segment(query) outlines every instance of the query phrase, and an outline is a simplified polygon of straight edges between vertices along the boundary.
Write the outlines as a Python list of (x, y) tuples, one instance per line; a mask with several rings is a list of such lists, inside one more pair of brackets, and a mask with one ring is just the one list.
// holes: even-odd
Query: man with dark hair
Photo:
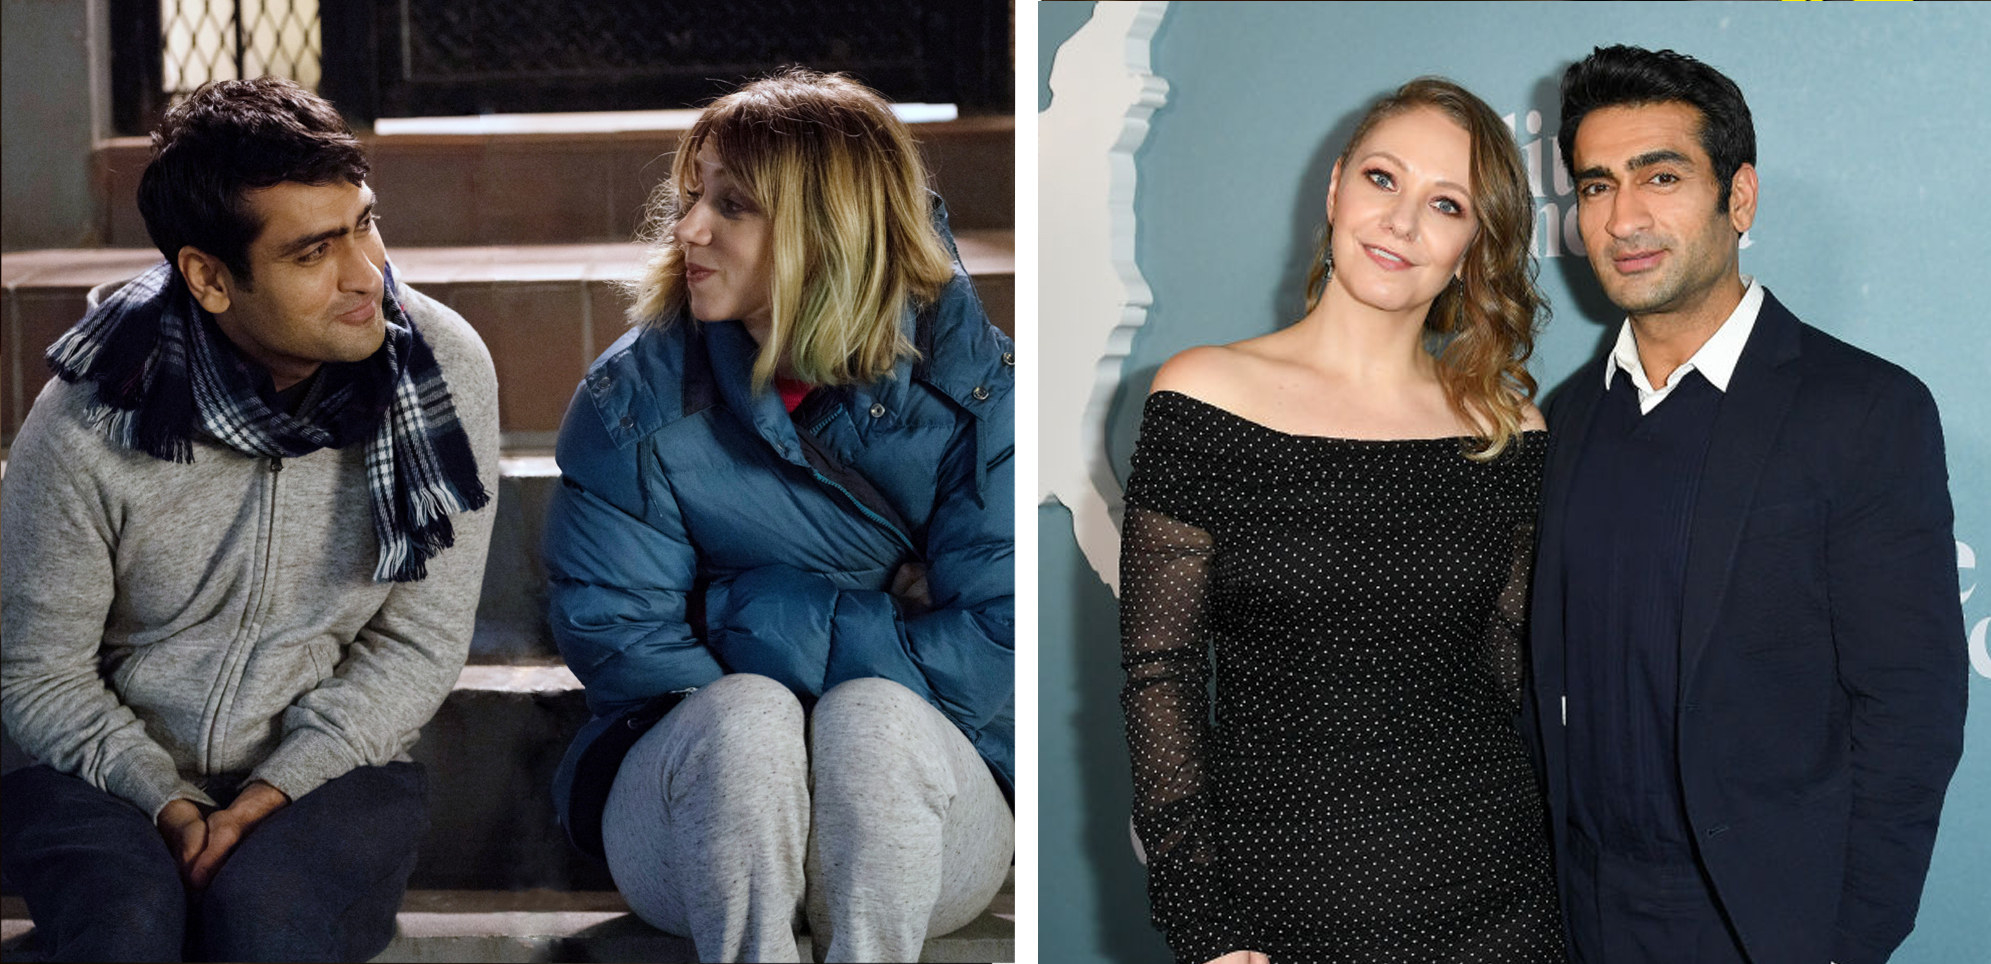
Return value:
[(1715, 69), (1673, 51), (1600, 48), (1563, 75), (1560, 145), (1577, 189), (1582, 242), (1605, 294), (1629, 316), (1611, 350), (1575, 375), (1548, 408), (1551, 432), (1532, 611), (1534, 698), (1572, 958), (1592, 962), (1883, 962), (1912, 929), (1946, 788), (1961, 751), (1967, 675), (1941, 428), (1932, 395), (1910, 373), (1803, 324), (1738, 266), (1739, 241), (1757, 212), (1753, 122), (1738, 87)]
[(1, 702), (9, 735), (41, 764), (7, 775), (0, 853), (52, 959), (366, 960), (386, 947), (426, 821), (426, 778), (406, 752), (453, 685), (467, 654), (490, 528), (497, 453), (495, 384), (489, 353), (461, 317), (396, 281), (379, 236), (362, 148), (331, 105), (286, 80), (207, 84), (171, 111), (153, 136), (153, 158), (141, 181), (141, 212), (166, 261), (103, 298), (47, 352), (55, 373), (15, 438), (0, 508)]

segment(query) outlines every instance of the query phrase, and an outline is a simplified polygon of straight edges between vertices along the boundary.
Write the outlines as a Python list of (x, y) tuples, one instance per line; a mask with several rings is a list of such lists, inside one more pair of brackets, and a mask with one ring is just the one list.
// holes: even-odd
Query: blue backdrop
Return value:
[[(1572, 196), (1553, 151), (1557, 81), (1566, 66), (1600, 44), (1629, 43), (1690, 53), (1732, 76), (1748, 97), (1757, 125), (1762, 203), (1741, 262), (1803, 320), (1909, 368), (1931, 387), (1944, 415), (1960, 562), (1959, 581), (1974, 668), (1965, 757), (1952, 786), (1917, 928), (1894, 960), (1908, 964), (1991, 961), (1991, 654), (1991, 576), (1976, 566), (1991, 563), (1991, 369), (1981, 292), (1991, 170), (1991, 17), (1966, 4), (1349, 4), (1172, 4), (1152, 42), (1152, 68), (1171, 88), (1137, 157), (1135, 256), (1155, 299), (1127, 359), (1108, 429), (1108, 455), (1123, 482), (1143, 394), (1156, 366), (1183, 347), (1256, 335), (1295, 318), (1331, 163), (1365, 104), (1417, 74), (1445, 74), (1475, 91), (1511, 121), (1539, 182), (1537, 236), (1542, 286), (1555, 312), (1531, 367), (1546, 391), (1598, 350), (1621, 317), (1601, 296), (1565, 223)], [(1155, 961), (1167, 952), (1147, 923), (1142, 873), (1127, 842), (1128, 771), (1117, 702), (1119, 679), (1115, 601), (1076, 548), (1068, 511), (1053, 502), (1040, 507), (1040, 956), (1045, 961)], [(1062, 43), (1092, 15), (1090, 3), (1040, 4), (1040, 88)], [(1039, 328), (1045, 353), (1099, 348), (1061, 344), (1056, 324)], [(1047, 212), (1039, 231), (1059, 230)]]

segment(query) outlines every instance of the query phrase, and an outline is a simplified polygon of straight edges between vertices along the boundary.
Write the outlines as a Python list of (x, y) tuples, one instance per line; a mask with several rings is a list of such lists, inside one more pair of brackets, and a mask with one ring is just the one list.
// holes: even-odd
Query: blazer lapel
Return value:
[(1724, 603), (1734, 559), (1769, 452), (1793, 404), (1800, 380), (1794, 362), (1799, 354), (1799, 321), (1766, 290), (1761, 310), (1717, 414), (1705, 459), (1691, 522), (1683, 592), (1680, 687), (1684, 695), (1710, 639), (1716, 618)]

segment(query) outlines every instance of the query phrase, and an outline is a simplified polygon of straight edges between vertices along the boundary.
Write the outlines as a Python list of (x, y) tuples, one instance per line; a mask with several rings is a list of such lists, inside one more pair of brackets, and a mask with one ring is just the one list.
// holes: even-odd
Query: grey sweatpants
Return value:
[(988, 767), (954, 724), (904, 686), (882, 679), (851, 680), (826, 693), (808, 716), (788, 688), (766, 677), (734, 673), (692, 694), (632, 747), (618, 773), (604, 812), (603, 840), (614, 881), (636, 914), (656, 928), (692, 938), (701, 961), (797, 961), (794, 925), (805, 912), (818, 960), (916, 962), (926, 936), (955, 930), (976, 917), (998, 892), (1014, 853), (1014, 819)]

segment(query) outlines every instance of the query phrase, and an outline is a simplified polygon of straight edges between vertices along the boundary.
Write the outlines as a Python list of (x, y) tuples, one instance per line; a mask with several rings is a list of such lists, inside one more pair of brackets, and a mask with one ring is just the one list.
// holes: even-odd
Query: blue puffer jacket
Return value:
[[(563, 825), (580, 848), (600, 854), (600, 811), (626, 748), (687, 692), (731, 672), (757, 672), (785, 683), (807, 700), (850, 678), (887, 677), (923, 696), (962, 730), (1011, 794), (1014, 756), (1013, 345), (987, 318), (960, 266), (935, 305), (904, 320), (921, 356), (874, 385), (817, 390), (790, 416), (775, 392), (751, 393), (750, 369), (757, 346), (740, 324), (681, 321), (662, 331), (643, 327), (625, 334), (594, 363), (565, 415), (556, 453), (563, 477), (549, 510), (545, 540), (553, 633), (568, 664), (584, 684), (593, 718), (570, 747), (556, 777), (555, 796)], [(887, 591), (896, 570), (906, 561), (924, 562), (933, 609), (910, 613)]]

